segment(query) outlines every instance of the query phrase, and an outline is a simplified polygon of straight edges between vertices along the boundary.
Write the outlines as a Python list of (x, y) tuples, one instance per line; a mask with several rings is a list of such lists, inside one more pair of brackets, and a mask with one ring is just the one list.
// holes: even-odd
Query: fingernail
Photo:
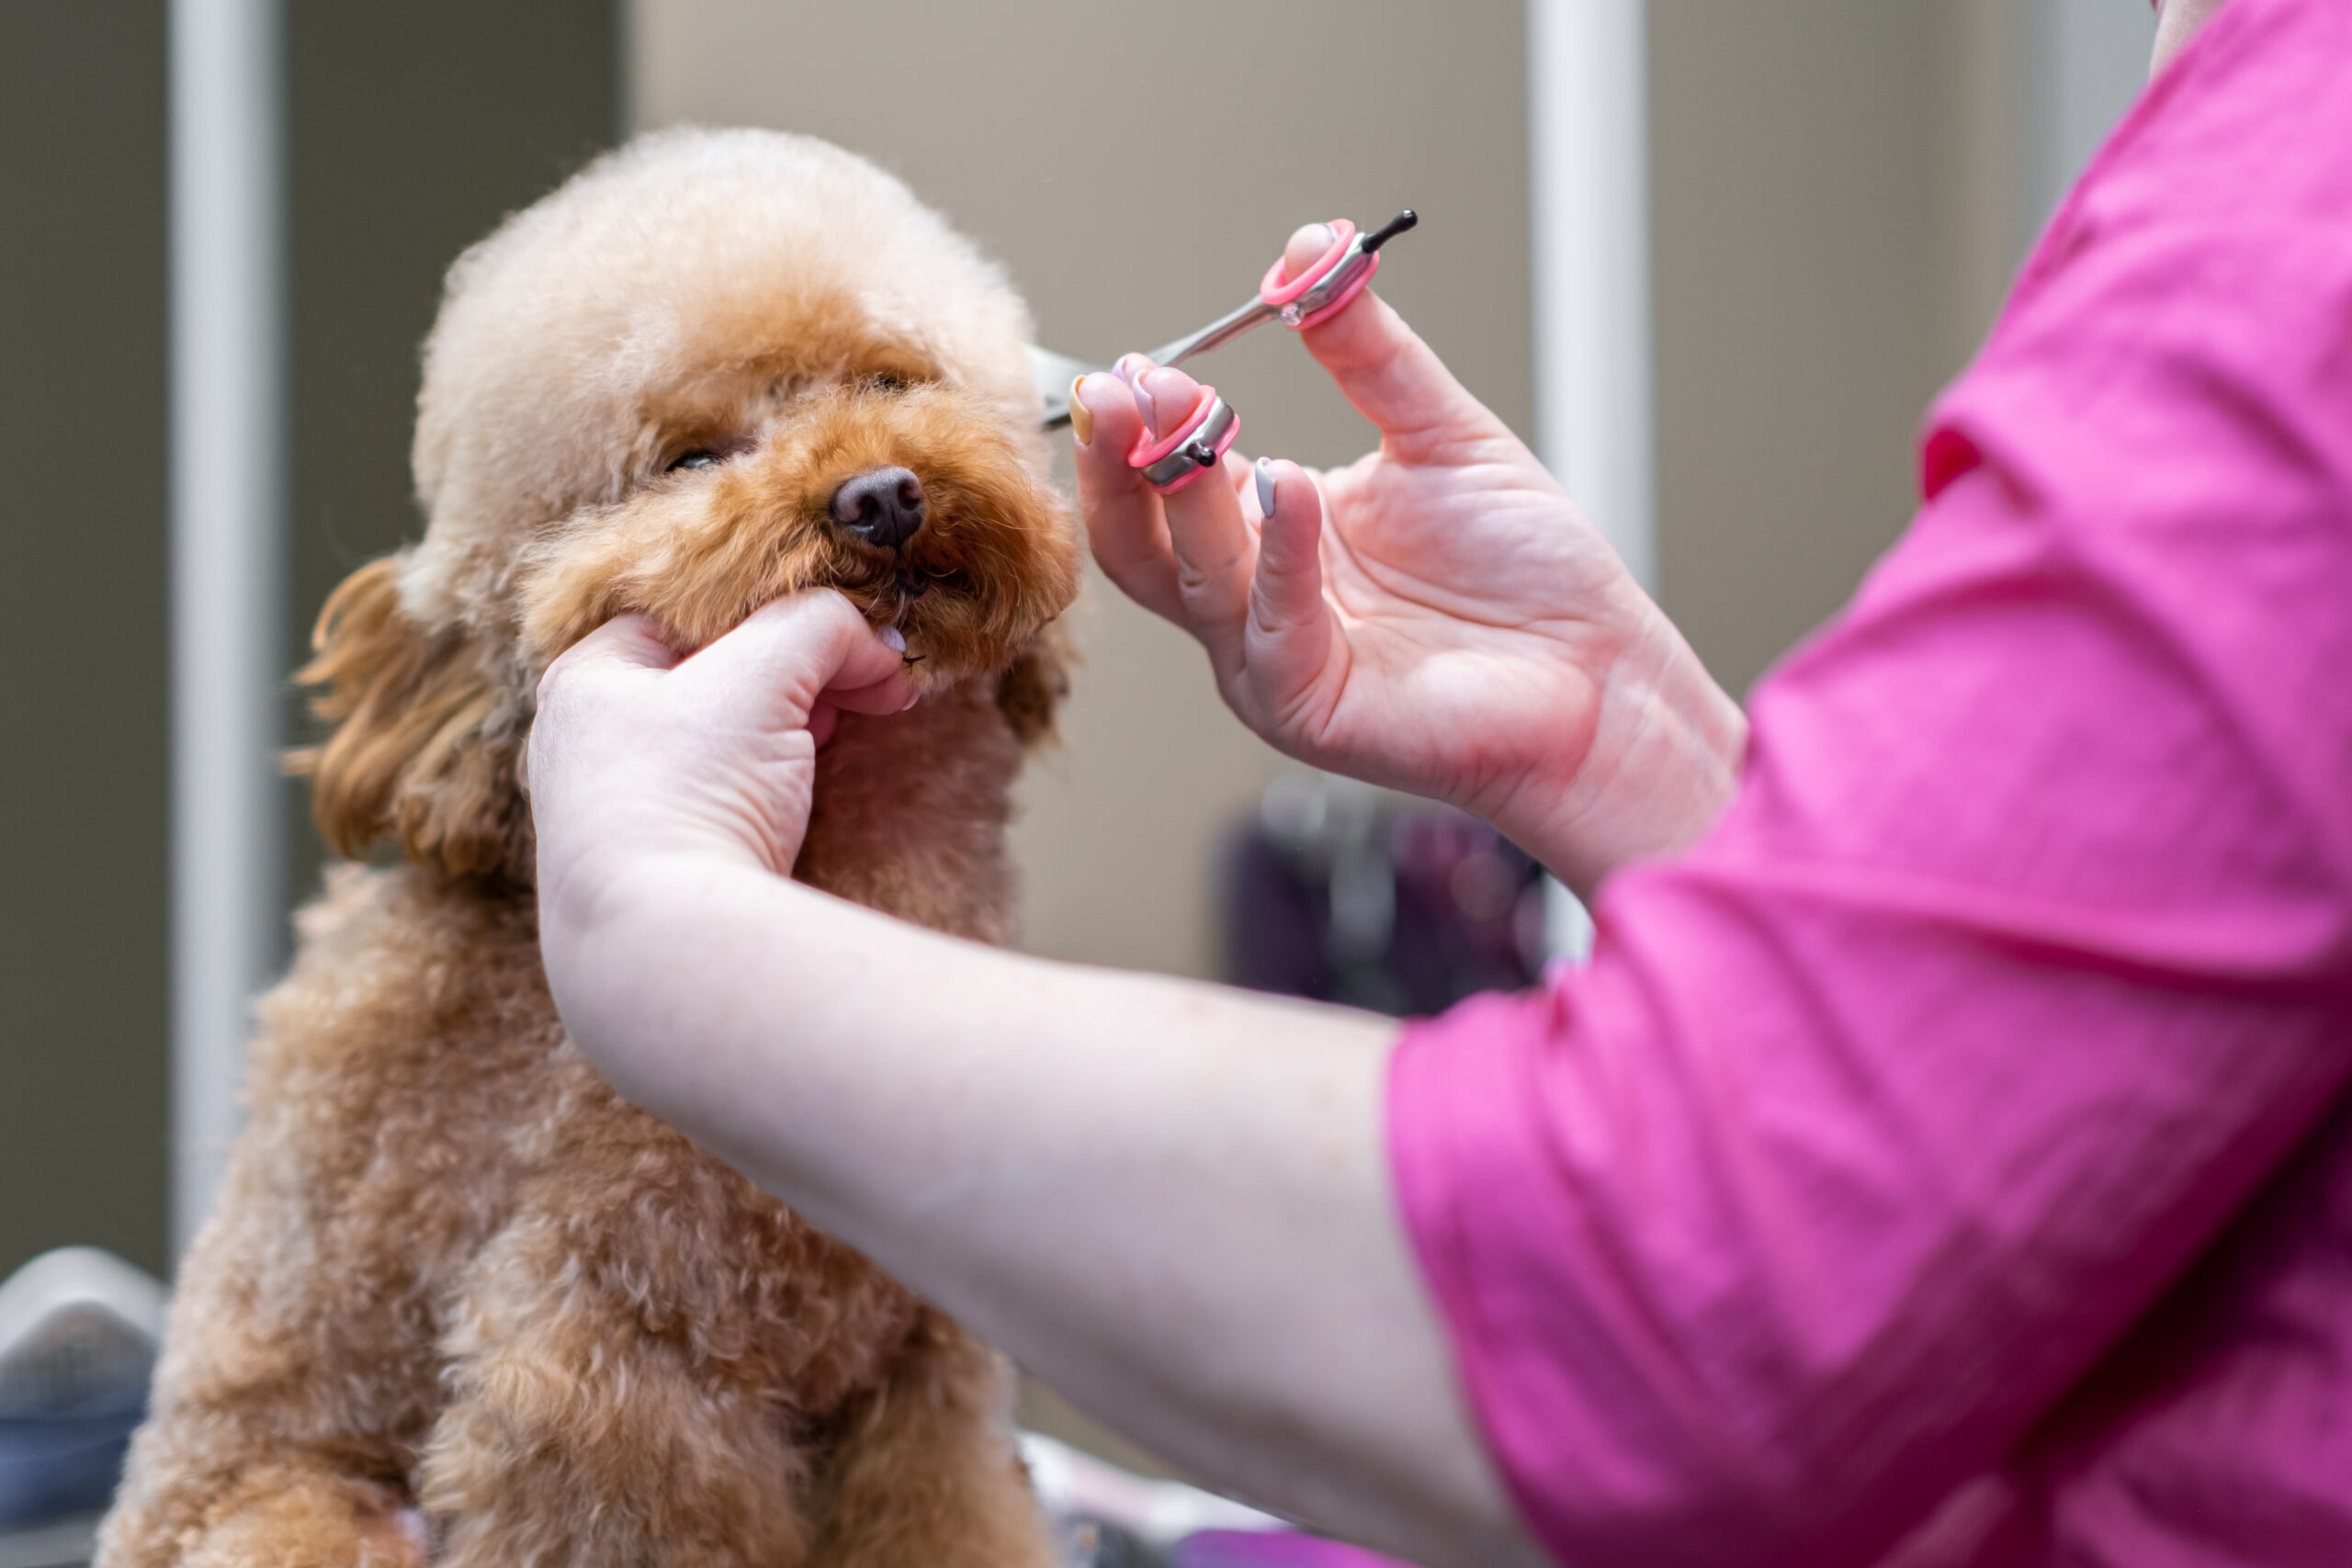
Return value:
[(1271, 518), (1274, 513), (1276, 482), (1269, 458), (1260, 457), (1255, 464), (1255, 479), (1257, 494), (1262, 517)]
[(1160, 434), (1156, 400), (1139, 377), (1130, 383), (1135, 400), (1146, 429), (1155, 439)]
[(904, 712), (911, 709), (920, 702), (922, 694), (918, 691), (910, 694), (901, 707), (900, 712)]
[(1077, 442), (1081, 446), (1091, 446), (1094, 417), (1091, 412), (1080, 399), (1080, 392), (1086, 378), (1081, 376), (1073, 380), (1069, 395), (1070, 424)]
[(894, 626), (882, 628), (879, 638), (893, 651), (904, 654), (906, 648), (904, 635)]
[(1121, 379), (1132, 385), (1138, 380), (1143, 374), (1153, 367), (1153, 362), (1147, 356), (1139, 353), (1131, 353), (1121, 356), (1113, 367), (1113, 373)]

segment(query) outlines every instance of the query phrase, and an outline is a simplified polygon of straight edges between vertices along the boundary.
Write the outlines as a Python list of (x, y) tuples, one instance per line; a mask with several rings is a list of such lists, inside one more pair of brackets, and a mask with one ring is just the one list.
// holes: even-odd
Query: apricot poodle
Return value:
[(1011, 1443), (999, 1358), (899, 1284), (613, 1092), (567, 1042), (538, 965), (524, 754), (537, 676), (559, 652), (616, 612), (646, 611), (683, 649), (703, 645), (772, 597), (821, 583), (900, 632), (924, 698), (901, 716), (840, 721), (797, 874), (836, 894), (937, 929), (995, 942), (1009, 936), (1008, 794), (1027, 747), (1049, 729), (1062, 679), (1054, 626), (1079, 581), (1074, 522), (1049, 480), (1022, 304), (1000, 271), (884, 172), (827, 144), (777, 133), (680, 131), (646, 138), (594, 165), (458, 260), (425, 353), (413, 463), (428, 527), (421, 544), (354, 572), (324, 607), (308, 670), (327, 738), (298, 758), (327, 840), (356, 863), (389, 843), (399, 863), (339, 865), (300, 921), (291, 975), (261, 1002), (244, 1133), (220, 1207), (183, 1266), (153, 1407), (101, 1541), (99, 1568), (543, 1568), (1046, 1563), (1046, 1534)]

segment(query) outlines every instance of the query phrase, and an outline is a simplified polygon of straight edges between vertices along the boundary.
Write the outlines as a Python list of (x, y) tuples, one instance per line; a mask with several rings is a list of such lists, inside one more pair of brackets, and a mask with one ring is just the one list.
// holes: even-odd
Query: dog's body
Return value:
[[(425, 543), (356, 573), (330, 604), (311, 671), (335, 731), (309, 757), (322, 828), (347, 853), (393, 839), (406, 864), (337, 870), (301, 922), (294, 972), (263, 1004), (245, 1133), (219, 1210), (183, 1269), (154, 1408), (101, 1541), (101, 1568), (531, 1565), (1045, 1563), (1044, 1529), (1008, 1440), (1001, 1363), (945, 1317), (612, 1091), (567, 1043), (539, 969), (520, 761), (537, 676), (558, 652), (616, 612), (645, 611), (682, 647), (699, 647), (778, 592), (829, 584), (903, 633), (925, 700), (894, 719), (843, 718), (820, 761), (818, 804), (796, 874), (835, 894), (941, 930), (991, 942), (1009, 935), (1008, 791), (1059, 689), (1050, 624), (1076, 589), (1073, 529), (1046, 481), (1019, 300), (967, 245), (871, 165), (801, 139), (741, 132), (657, 137), (603, 162), (460, 260), (428, 352), (416, 449)], [(856, 479), (912, 475), (917, 529), (876, 531)]]

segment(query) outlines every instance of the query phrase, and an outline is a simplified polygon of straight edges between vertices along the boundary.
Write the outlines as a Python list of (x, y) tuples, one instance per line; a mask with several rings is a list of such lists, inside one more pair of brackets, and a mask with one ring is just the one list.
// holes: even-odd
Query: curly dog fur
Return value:
[[(798, 876), (854, 900), (979, 941), (1009, 935), (1008, 793), (1026, 747), (1048, 731), (1062, 677), (1054, 623), (1078, 582), (1074, 525), (1048, 480), (1021, 303), (997, 269), (880, 170), (820, 142), (762, 132), (679, 132), (646, 139), (599, 163), (459, 258), (426, 351), (413, 465), (429, 526), (421, 545), (358, 570), (329, 601), (305, 674), (332, 732), (299, 757), (327, 840), (355, 861), (392, 843), (400, 864), (339, 866), (300, 920), (292, 974), (261, 1003), (245, 1132), (220, 1206), (184, 1265), (153, 1408), (101, 1542), (100, 1568), (617, 1567), (1046, 1563), (1049, 1550), (1009, 1438), (999, 1359), (897, 1283), (614, 1093), (567, 1043), (538, 965), (524, 756), (537, 678), (558, 652), (616, 612), (648, 612), (679, 648), (700, 647), (773, 596), (821, 583), (901, 632), (924, 700), (894, 719), (843, 718), (827, 750)], [(903, 548), (880, 548), (832, 522), (829, 502), (844, 480), (891, 465), (920, 477), (927, 516)]]

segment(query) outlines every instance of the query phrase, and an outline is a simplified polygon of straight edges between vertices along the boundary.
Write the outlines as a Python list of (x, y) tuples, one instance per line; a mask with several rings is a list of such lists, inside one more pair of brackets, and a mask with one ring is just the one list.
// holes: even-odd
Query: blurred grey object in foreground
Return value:
[(0, 1568), (44, 1568), (85, 1558), (90, 1518), (106, 1506), (118, 1481), (129, 1436), (142, 1417), (165, 1309), (162, 1283), (116, 1256), (95, 1248), (68, 1247), (38, 1256), (0, 1286)]
[(1047, 1436), (1025, 1431), (1020, 1437), (1021, 1451), (1041, 1505), (1055, 1527), (1056, 1543), (1066, 1568), (1159, 1568), (1182, 1541), (1203, 1532), (1281, 1532), (1290, 1528), (1279, 1518), (1186, 1484), (1138, 1476)]
[(22, 1530), (0, 1529), (0, 1568), (83, 1568), (93, 1559), (98, 1514), (76, 1515), (55, 1524)]

